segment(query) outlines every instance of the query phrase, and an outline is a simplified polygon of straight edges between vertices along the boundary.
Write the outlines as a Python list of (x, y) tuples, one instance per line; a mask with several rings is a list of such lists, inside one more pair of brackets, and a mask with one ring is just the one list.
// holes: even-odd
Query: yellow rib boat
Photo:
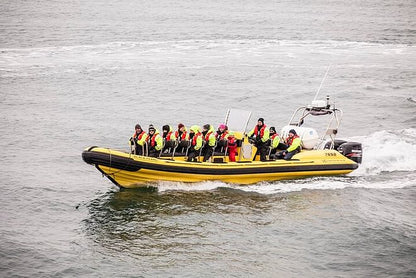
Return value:
[[(236, 138), (240, 141), (237, 150), (238, 156), (236, 162), (229, 162), (227, 154), (213, 156), (209, 162), (186, 162), (186, 156), (167, 155), (155, 158), (107, 148), (91, 147), (84, 150), (82, 157), (85, 162), (94, 166), (105, 176), (118, 186), (124, 188), (133, 188), (151, 185), (156, 187), (158, 182), (163, 181), (186, 182), (219, 181), (236, 184), (251, 184), (260, 182), (302, 178), (314, 176), (339, 175), (347, 174), (358, 168), (358, 163), (361, 163), (362, 151), (360, 143), (335, 140), (340, 120), (340, 110), (330, 106), (328, 101), (324, 103), (317, 101), (311, 105), (299, 108), (295, 112), (287, 126), (283, 127), (281, 134), (286, 135), (290, 129), (295, 129), (302, 139), (302, 151), (289, 160), (274, 160), (262, 161), (256, 160), (256, 148), (250, 144), (245, 132), (251, 113), (242, 118), (242, 110), (228, 110), (225, 123), (242, 132), (236, 132)], [(320, 137), (314, 129), (301, 127), (307, 117), (328, 115), (332, 118), (323, 136)], [(297, 121), (292, 121), (300, 111), (301, 115)]]
[(311, 176), (336, 175), (346, 174), (358, 168), (358, 164), (335, 150), (317, 150), (303, 151), (297, 154), (290, 160), (276, 160), (263, 162), (259, 161), (222, 162), (190, 162), (141, 156), (104, 148), (92, 147), (85, 150), (82, 155), (84, 161), (93, 165), (116, 185), (125, 188), (133, 188), (147, 185), (152, 182), (163, 181), (190, 182), (197, 182), (213, 180), (237, 184), (250, 184), (265, 181), (273, 181), (287, 179), (303, 178)]

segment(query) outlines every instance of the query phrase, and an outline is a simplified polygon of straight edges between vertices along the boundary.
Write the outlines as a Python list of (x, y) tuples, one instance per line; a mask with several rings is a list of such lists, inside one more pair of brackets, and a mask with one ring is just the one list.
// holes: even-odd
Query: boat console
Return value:
[[(349, 142), (342, 140), (335, 139), (341, 122), (343, 113), (340, 109), (336, 108), (334, 104), (330, 105), (329, 96), (327, 96), (325, 100), (313, 100), (311, 104), (299, 107), (293, 114), (288, 124), (281, 129), (281, 137), (286, 138), (290, 129), (294, 129), (302, 141), (302, 148), (308, 150), (317, 149), (315, 150), (324, 149), (337, 150), (342, 154), (352, 160), (360, 164), (362, 160), (362, 148), (361, 143), (355, 142)], [(308, 127), (304, 127), (305, 120), (310, 117), (316, 117), (327, 118), (326, 128), (320, 136), (314, 128)]]

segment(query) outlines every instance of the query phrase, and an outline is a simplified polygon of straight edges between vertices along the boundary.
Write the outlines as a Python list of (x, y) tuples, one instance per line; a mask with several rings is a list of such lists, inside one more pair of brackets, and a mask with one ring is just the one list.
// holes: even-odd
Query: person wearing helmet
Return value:
[(149, 125), (148, 133), (149, 133), (148, 141), (147, 141), (149, 148), (149, 156), (156, 157), (158, 157), (161, 150), (163, 146), (163, 139), (158, 130), (154, 128), (153, 124)]
[(278, 154), (278, 158), (281, 159), (290, 160), (293, 156), (301, 151), (301, 140), (294, 129), (291, 129), (286, 140), (287, 145), (287, 149), (283, 151)]
[(259, 118), (257, 124), (247, 135), (257, 148), (257, 151), (255, 157), (259, 154), (260, 154), (260, 160), (262, 161), (266, 161), (266, 156), (268, 151), (268, 147), (267, 145), (269, 138), (269, 130), (265, 124), (264, 125), (264, 120), (263, 118)]
[(187, 162), (195, 162), (197, 161), (197, 157), (202, 146), (202, 142), (203, 140), (202, 135), (200, 131), (200, 127), (196, 125), (192, 125), (190, 129), (189, 134), (189, 140), (191, 140), (191, 145), (188, 154)]
[(229, 161), (231, 162), (235, 162), (236, 160), (235, 155), (236, 157), (237, 151), (237, 141), (234, 136), (234, 134), (233, 132), (229, 132), (228, 134), (227, 141), (227, 147), (229, 155)]
[(135, 132), (131, 138), (130, 137), (129, 143), (131, 147), (133, 153), (137, 155), (143, 155), (143, 147), (148, 137), (145, 131), (143, 130), (142, 129), (140, 124), (136, 124), (135, 127)]
[(215, 151), (221, 152), (227, 145), (228, 129), (227, 125), (223, 124), (220, 124), (217, 131), (216, 132), (215, 137), (217, 142)]

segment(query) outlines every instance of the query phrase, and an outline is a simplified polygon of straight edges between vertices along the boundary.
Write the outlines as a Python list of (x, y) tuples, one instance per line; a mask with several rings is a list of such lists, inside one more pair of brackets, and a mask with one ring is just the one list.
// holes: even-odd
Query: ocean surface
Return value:
[[(165, 1), (42, 1), (2, 0), (0, 7), (0, 167), (0, 277), (416, 277), (416, 4), (415, 0), (289, 1)], [(293, 112), (298, 106), (310, 104), (316, 93), (329, 66), (329, 70), (317, 98), (329, 96), (344, 113), (338, 138), (363, 142), (363, 162), (358, 170), (346, 176), (313, 178), (242, 186), (215, 182), (191, 184), (161, 182), (158, 190), (120, 190), (91, 166), (81, 160), (83, 149), (93, 145), (128, 150), (128, 141), (137, 122), (144, 126), (184, 123), (188, 125), (210, 123), (216, 126), (223, 122), (228, 107), (253, 111), (250, 127), (261, 116), (269, 126), (280, 128), (288, 123)]]

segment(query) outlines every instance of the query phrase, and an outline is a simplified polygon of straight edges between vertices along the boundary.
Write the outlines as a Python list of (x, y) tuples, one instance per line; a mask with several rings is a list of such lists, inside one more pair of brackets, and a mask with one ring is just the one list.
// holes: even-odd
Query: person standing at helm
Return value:
[(290, 160), (293, 156), (301, 151), (301, 140), (294, 129), (291, 129), (286, 140), (288, 147), (287, 149), (279, 153), (278, 158), (283, 158), (286, 160)]
[(162, 132), (163, 132), (162, 136), (165, 143), (163, 148), (165, 152), (166, 151), (172, 150), (172, 149), (175, 145), (176, 138), (174, 134), (170, 125), (164, 125), (162, 128)]
[(191, 140), (191, 145), (188, 154), (187, 162), (196, 162), (197, 160), (196, 156), (197, 157), (202, 146), (202, 140), (203, 142), (202, 134), (200, 131), (200, 127), (196, 125), (192, 125), (190, 129), (189, 136), (189, 140)]
[(136, 124), (135, 127), (135, 132), (132, 137), (131, 137), (129, 142), (131, 147), (135, 146), (134, 147), (135, 149), (134, 150), (136, 155), (143, 155), (143, 147), (146, 141), (148, 136), (147, 136), (146, 132), (142, 130), (141, 126), (138, 124)]
[(205, 162), (212, 156), (216, 142), (215, 134), (214, 133), (215, 131), (211, 124), (206, 124), (203, 126), (203, 130), (202, 133), (204, 137), (205, 145), (203, 148), (202, 153), (204, 154), (204, 158), (203, 161)]
[(151, 124), (149, 127), (148, 131), (149, 133), (148, 143), (149, 149), (149, 156), (156, 157), (160, 156), (159, 155), (159, 153), (163, 146), (163, 139), (158, 130), (154, 128), (155, 127)]
[(249, 138), (253, 141), (254, 141), (254, 145), (257, 147), (257, 151), (256, 155), (260, 153), (260, 160), (262, 161), (266, 161), (266, 157), (268, 149), (267, 143), (269, 139), (269, 130), (265, 124), (264, 125), (264, 120), (263, 118), (259, 118), (256, 126), (247, 134)]

